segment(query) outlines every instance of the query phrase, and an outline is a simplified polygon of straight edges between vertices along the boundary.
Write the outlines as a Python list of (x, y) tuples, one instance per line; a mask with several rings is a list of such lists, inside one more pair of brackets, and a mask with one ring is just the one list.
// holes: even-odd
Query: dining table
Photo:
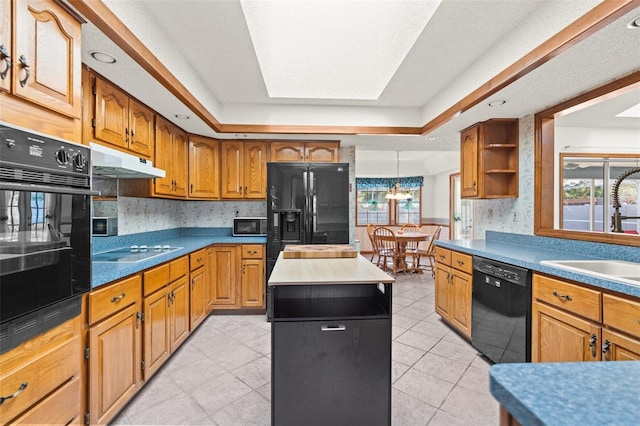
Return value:
[(401, 271), (405, 272), (408, 271), (422, 273), (422, 269), (417, 265), (408, 266), (406, 259), (406, 248), (409, 242), (416, 242), (429, 241), (432, 236), (430, 233), (398, 231), (395, 234), (395, 238), (398, 252), (400, 255), (396, 257), (396, 271)]

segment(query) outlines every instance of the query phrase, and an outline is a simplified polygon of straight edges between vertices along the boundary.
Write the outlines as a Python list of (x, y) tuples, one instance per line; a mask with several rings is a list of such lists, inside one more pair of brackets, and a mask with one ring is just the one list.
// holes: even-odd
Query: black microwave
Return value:
[(233, 220), (233, 236), (267, 236), (267, 217), (235, 217)]

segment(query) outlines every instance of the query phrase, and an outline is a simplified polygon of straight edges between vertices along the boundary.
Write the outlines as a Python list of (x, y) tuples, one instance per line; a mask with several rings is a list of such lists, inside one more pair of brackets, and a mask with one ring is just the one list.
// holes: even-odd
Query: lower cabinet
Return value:
[(190, 254), (190, 330), (193, 330), (206, 318), (208, 302), (206, 295), (207, 282), (209, 278), (207, 264), (208, 255), (206, 248)]
[(264, 244), (246, 244), (244, 245), (217, 245), (212, 248), (212, 252), (208, 259), (211, 266), (212, 275), (211, 286), (211, 302), (214, 309), (232, 309), (251, 308), (264, 309), (266, 305), (265, 298), (266, 281), (265, 268), (265, 259)]
[(106, 424), (120, 411), (141, 387), (141, 342), (142, 330), (141, 279), (140, 275), (136, 275), (89, 294), (89, 313), (88, 350), (84, 353), (88, 359), (88, 422), (92, 424)]
[(472, 260), (471, 256), (439, 247), (436, 247), (435, 295), (435, 309), (438, 314), (464, 336), (470, 339), (471, 335), (472, 282)]
[(178, 259), (148, 270), (143, 273), (144, 297), (144, 344), (142, 368), (145, 381), (149, 379), (189, 335), (190, 329), (189, 315), (190, 311), (190, 300), (188, 280), (189, 264), (187, 256)]
[(640, 308), (640, 300), (610, 294), (575, 283), (534, 273), (533, 280), (532, 331), (532, 362), (558, 362), (640, 360), (640, 324), (637, 319)]
[(83, 419), (81, 395), (82, 346), (80, 337), (81, 317), (78, 316), (22, 344), (0, 356), (0, 395), (4, 397), (15, 395), (0, 404), (0, 424), (60, 424), (81, 423)]

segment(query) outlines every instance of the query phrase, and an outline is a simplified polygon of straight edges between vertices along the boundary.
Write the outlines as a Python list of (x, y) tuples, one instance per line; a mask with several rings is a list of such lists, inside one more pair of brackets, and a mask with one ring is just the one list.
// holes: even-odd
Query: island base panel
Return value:
[(391, 417), (391, 319), (349, 320), (336, 319), (319, 321), (272, 322), (272, 424), (280, 426), (295, 425), (390, 425)]

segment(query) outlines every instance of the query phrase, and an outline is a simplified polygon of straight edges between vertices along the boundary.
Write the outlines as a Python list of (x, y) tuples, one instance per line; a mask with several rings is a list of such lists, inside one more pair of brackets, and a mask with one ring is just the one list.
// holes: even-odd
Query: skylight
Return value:
[(242, 8), (268, 93), (271, 98), (335, 99), (369, 100), (378, 99), (438, 7), (441, 0), (274, 0), (241, 0)]
[(639, 103), (624, 111), (616, 115), (616, 117), (623, 117), (640, 118), (640, 103)]

